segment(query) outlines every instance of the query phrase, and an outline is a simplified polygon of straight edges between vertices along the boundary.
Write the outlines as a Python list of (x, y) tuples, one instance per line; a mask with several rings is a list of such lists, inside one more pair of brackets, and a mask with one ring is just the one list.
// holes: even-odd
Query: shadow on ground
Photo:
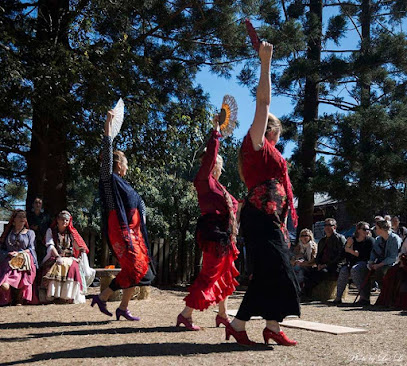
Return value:
[(43, 322), (26, 322), (4, 323), (0, 323), (0, 329), (14, 329), (35, 328), (44, 328), (55, 327), (57, 328), (67, 326), (67, 327), (76, 326), (103, 325), (108, 324), (111, 322), (109, 321), (94, 321), (72, 322), (49, 322), (51, 321)]
[[(29, 359), (15, 361), (2, 363), (3, 366), (32, 363), (48, 360), (98, 358), (133, 357), (177, 356), (185, 356), (199, 354), (228, 353), (229, 352), (247, 352), (248, 348), (235, 343), (209, 344), (173, 343), (168, 343), (164, 344), (158, 343), (152, 343), (148, 344), (130, 344), (102, 346), (87, 347), (64, 351), (51, 352), (34, 355)], [(249, 348), (251, 352), (258, 351), (273, 350), (273, 347), (260, 344)]]

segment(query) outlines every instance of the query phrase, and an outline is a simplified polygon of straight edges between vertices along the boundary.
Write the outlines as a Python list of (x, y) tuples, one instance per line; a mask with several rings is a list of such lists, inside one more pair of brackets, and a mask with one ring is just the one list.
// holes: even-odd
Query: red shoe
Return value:
[(200, 327), (193, 324), (192, 321), (191, 321), (180, 314), (179, 314), (177, 318), (176, 328), (177, 326), (178, 328), (180, 324), (184, 324), (187, 329), (190, 330), (194, 331), (198, 331), (201, 329)]
[(222, 324), (226, 326), (230, 325), (230, 320), (228, 318), (224, 318), (218, 315), (217, 315), (215, 320), (216, 324), (216, 327), (219, 327), (221, 323)]
[(257, 343), (250, 340), (249, 339), (247, 335), (246, 331), (237, 331), (229, 324), (227, 324), (225, 330), (226, 336), (226, 340), (229, 340), (231, 335), (234, 337), (238, 344), (245, 345), (254, 345)]
[(265, 344), (268, 344), (270, 338), (274, 340), (277, 344), (287, 346), (293, 346), (297, 345), (297, 341), (293, 340), (291, 340), (286, 336), (284, 332), (280, 331), (281, 332), (276, 333), (272, 331), (266, 327), (263, 331), (263, 336)]

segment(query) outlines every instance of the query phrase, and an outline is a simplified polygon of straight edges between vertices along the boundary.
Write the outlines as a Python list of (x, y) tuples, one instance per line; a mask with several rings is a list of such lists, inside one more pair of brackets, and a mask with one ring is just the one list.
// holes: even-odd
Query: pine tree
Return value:
[(237, 58), (245, 57), (244, 28), (237, 20), (238, 6), (232, 1), (223, 1), (210, 4), (182, 1), (134, 1), (40, 0), (35, 3), (7, 0), (1, 5), (0, 52), (0, 102), (1, 130), (13, 132), (1, 135), (0, 142), (2, 177), (21, 185), (26, 178), (28, 185), (27, 204), (31, 203), (34, 195), (42, 195), (49, 210), (54, 213), (68, 205), (67, 186), (75, 184), (78, 175), (85, 177), (98, 175), (98, 157), (101, 129), (107, 111), (120, 96), (124, 98), (127, 108), (126, 121), (118, 141), (118, 146), (138, 158), (138, 164), (157, 165), (164, 164), (168, 146), (180, 122), (171, 117), (181, 109), (194, 120), (190, 134), (201, 121), (207, 107), (207, 97), (200, 88), (194, 88), (194, 76), (203, 65), (209, 65), (212, 71), (227, 76)]

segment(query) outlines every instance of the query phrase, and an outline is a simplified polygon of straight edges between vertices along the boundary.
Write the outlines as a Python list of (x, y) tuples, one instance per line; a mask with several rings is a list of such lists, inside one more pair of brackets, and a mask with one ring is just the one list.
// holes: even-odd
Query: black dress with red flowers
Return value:
[(241, 212), (241, 228), (248, 255), (248, 266), (252, 276), (247, 290), (236, 317), (241, 320), (248, 321), (253, 316), (261, 316), (267, 320), (281, 321), (288, 315), (300, 315), (299, 294), (299, 286), (289, 260), (288, 233), (286, 227), (286, 219), (290, 208), (293, 221), (296, 222), (296, 216), (293, 204), (293, 195), (285, 161), (273, 143), (265, 140), (263, 147), (257, 152), (253, 148), (250, 132), (245, 137), (242, 146), (242, 170), (249, 192)]

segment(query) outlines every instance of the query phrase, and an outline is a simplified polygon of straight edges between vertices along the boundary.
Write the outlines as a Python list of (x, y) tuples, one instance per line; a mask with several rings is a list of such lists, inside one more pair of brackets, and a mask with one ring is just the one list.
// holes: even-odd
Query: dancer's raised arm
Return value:
[(273, 45), (263, 41), (260, 45), (259, 54), (261, 61), (261, 66), (260, 77), (256, 95), (256, 109), (253, 123), (250, 129), (250, 135), (253, 145), (254, 150), (258, 151), (262, 148), (266, 131), (268, 118), (269, 108), (271, 101), (271, 91), (270, 68), (273, 50)]
[(219, 117), (217, 114), (213, 119), (212, 124), (213, 122), (213, 129), (211, 133), (210, 137), (207, 143), (206, 150), (205, 154), (203, 155), (200, 168), (195, 179), (200, 180), (207, 180), (212, 173), (216, 163), (219, 147), (219, 137), (221, 136), (220, 131), (219, 121)]
[(113, 158), (112, 135), (112, 123), (114, 115), (113, 110), (108, 111), (108, 112), (105, 124), (105, 131), (104, 136), (102, 143), (102, 149), (101, 153), (102, 155), (101, 176), (101, 180), (105, 182), (110, 182), (110, 178), (113, 171)]

